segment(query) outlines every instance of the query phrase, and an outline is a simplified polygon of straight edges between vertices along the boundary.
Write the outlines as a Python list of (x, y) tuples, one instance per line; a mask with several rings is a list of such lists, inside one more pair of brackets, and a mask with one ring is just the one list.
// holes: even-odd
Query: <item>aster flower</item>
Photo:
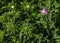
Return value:
[(39, 10), (42, 15), (43, 15), (47, 14), (46, 7), (45, 7), (41, 10)]

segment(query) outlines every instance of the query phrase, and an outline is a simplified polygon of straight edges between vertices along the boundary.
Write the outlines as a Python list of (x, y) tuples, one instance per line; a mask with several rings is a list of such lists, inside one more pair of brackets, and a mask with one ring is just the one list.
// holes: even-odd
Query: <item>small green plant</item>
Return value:
[[(60, 19), (59, 15), (60, 16), (58, 12), (59, 12), (60, 8), (59, 10), (60, 6), (59, 3), (60, 5), (60, 1), (58, 0), (44, 0), (46, 1), (42, 0), (0, 0), (0, 43), (60, 43), (60, 21), (59, 17)], [(42, 12), (43, 10), (47, 12), (43, 13)], [(45, 9), (47, 10), (44, 10), (44, 5), (46, 8)]]

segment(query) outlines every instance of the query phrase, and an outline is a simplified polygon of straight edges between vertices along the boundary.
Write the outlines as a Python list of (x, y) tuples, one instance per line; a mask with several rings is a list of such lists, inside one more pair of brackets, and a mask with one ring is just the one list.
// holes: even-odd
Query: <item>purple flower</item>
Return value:
[(40, 11), (42, 15), (47, 14), (46, 7), (45, 7)]

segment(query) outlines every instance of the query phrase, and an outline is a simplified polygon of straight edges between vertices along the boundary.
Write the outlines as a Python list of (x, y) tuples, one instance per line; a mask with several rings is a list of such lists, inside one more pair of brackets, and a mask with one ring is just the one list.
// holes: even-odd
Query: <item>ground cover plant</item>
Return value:
[(60, 43), (60, 0), (0, 0), (0, 43)]

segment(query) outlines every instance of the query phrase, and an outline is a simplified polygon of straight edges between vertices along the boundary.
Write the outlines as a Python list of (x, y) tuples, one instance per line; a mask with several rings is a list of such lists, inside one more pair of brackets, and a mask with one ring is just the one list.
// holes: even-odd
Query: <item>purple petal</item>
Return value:
[(42, 15), (47, 14), (46, 8), (44, 7), (41, 11), (41, 13), (44, 14)]

